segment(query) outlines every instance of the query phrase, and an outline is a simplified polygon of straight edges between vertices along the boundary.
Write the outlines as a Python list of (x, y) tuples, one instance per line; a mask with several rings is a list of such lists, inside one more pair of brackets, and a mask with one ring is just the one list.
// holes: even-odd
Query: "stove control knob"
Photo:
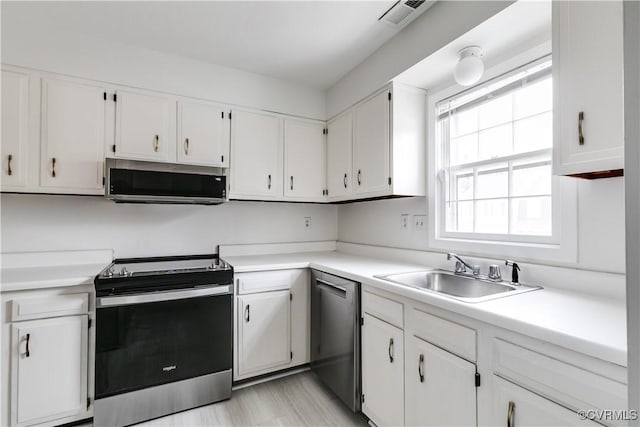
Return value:
[(113, 266), (106, 269), (108, 270), (104, 272), (103, 276), (108, 277), (113, 277), (114, 273), (114, 268)]
[(120, 276), (126, 277), (131, 275), (131, 273), (124, 267), (123, 267), (120, 272)]

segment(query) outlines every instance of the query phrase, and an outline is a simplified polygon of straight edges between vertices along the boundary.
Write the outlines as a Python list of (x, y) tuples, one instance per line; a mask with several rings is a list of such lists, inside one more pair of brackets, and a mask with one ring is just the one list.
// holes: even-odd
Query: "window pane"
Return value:
[(552, 113), (549, 112), (514, 122), (514, 153), (520, 153), (544, 149), (552, 147)]
[(540, 166), (525, 168), (514, 168), (512, 175), (512, 196), (544, 195), (551, 194), (551, 165), (543, 165), (545, 166)]
[(472, 134), (451, 140), (450, 157), (450, 165), (456, 165), (476, 161), (477, 159), (477, 141), (478, 133), (472, 133)]
[(513, 102), (511, 93), (510, 93), (487, 102), (479, 106), (479, 129), (481, 130), (511, 121), (512, 119)]
[(484, 200), (476, 201), (476, 225), (475, 232), (481, 233), (502, 234), (508, 233), (508, 203), (507, 199), (500, 199), (496, 200)]
[(473, 232), (473, 201), (467, 202), (453, 202), (447, 203), (446, 210), (446, 231), (451, 232)]
[(494, 170), (478, 170), (477, 181), (476, 198), (479, 199), (504, 197), (508, 197), (508, 172), (506, 169), (506, 164), (494, 166)]
[(451, 136), (454, 137), (462, 136), (470, 133), (477, 132), (478, 128), (478, 108), (472, 108), (467, 110), (464, 110), (460, 113), (456, 113), (454, 112), (451, 118)]
[(514, 119), (518, 119), (529, 116), (552, 110), (552, 81), (550, 77), (542, 81), (536, 82), (514, 92)]
[(511, 154), (513, 150), (512, 145), (512, 123), (507, 123), (507, 124), (495, 127), (479, 132), (479, 147), (478, 158), (482, 160), (494, 158)]
[(468, 200), (473, 198), (473, 175), (460, 175), (455, 177), (455, 178), (457, 184), (456, 188), (457, 194), (457, 200)]
[(550, 236), (552, 233), (552, 209), (551, 196), (539, 197), (516, 199), (512, 199), (511, 206), (511, 233), (521, 235), (537, 235)]

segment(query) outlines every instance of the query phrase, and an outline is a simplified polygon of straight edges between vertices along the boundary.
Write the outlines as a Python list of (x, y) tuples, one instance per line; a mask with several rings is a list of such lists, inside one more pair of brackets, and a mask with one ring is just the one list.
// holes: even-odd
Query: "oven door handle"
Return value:
[(216, 295), (231, 294), (234, 292), (231, 284), (224, 286), (220, 286), (183, 290), (158, 292), (121, 296), (116, 296), (100, 297), (96, 298), (96, 307), (99, 308), (137, 304), (176, 300)]

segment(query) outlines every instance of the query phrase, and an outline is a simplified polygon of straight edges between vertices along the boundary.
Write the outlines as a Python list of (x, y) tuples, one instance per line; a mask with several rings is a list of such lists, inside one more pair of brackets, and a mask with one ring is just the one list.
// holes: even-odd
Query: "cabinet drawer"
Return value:
[(272, 271), (245, 273), (237, 274), (238, 294), (247, 294), (266, 291), (277, 290), (290, 289), (292, 281), (292, 270), (279, 270), (277, 271)]
[(51, 296), (40, 298), (24, 298), (16, 299), (11, 301), (11, 321), (18, 321), (49, 317), (54, 317), (79, 314), (87, 313), (89, 308), (88, 293), (74, 294)]
[(411, 311), (410, 324), (406, 327), (412, 330), (415, 336), (438, 346), (463, 358), (472, 362), (476, 362), (476, 332), (472, 329), (415, 309)]
[(499, 375), (575, 410), (585, 409), (626, 409), (627, 395), (627, 386), (621, 383), (575, 366), (571, 364), (495, 338), (493, 345), (493, 364), (494, 372)]
[(403, 304), (366, 292), (362, 292), (362, 311), (370, 314), (382, 320), (400, 328), (403, 328)]

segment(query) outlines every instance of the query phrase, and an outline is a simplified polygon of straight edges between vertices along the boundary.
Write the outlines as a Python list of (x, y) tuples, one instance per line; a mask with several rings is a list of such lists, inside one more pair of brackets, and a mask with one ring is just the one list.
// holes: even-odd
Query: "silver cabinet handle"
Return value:
[(294, 177), (292, 175), (290, 178), (290, 189), (293, 190)]
[(584, 119), (584, 111), (583, 113), (582, 111), (578, 113), (578, 137), (579, 145), (584, 145), (583, 125)]
[(418, 365), (418, 369), (419, 379), (422, 384), (424, 381), (424, 373), (423, 369), (424, 365), (424, 355), (420, 353), (419, 358)]
[(56, 159), (54, 156), (51, 161), (51, 175), (54, 179), (56, 176), (56, 169), (55, 171), (56, 163)]
[(507, 427), (515, 427), (514, 421), (515, 409), (515, 404), (513, 401), (509, 401), (508, 405), (507, 418)]
[(357, 182), (360, 187), (361, 184), (361, 170), (358, 170), (357, 177)]
[(344, 176), (343, 181), (344, 187), (346, 190), (347, 186), (347, 173), (345, 173)]
[(394, 359), (393, 353), (393, 349), (394, 341), (391, 337), (389, 341), (388, 352), (390, 363), (393, 363)]
[(184, 147), (185, 155), (188, 155), (189, 153), (189, 138), (185, 138)]
[(245, 318), (246, 322), (249, 322), (250, 320), (250, 306), (248, 303), (245, 309)]
[(30, 357), (30, 351), (29, 347), (30, 339), (30, 333), (27, 333), (25, 338), (26, 342), (26, 346), (25, 357)]
[(154, 151), (157, 152), (158, 152), (159, 148), (159, 136), (157, 133), (154, 138)]
[(11, 154), (9, 154), (8, 157), (8, 172), (7, 172), (10, 177), (13, 173), (12, 168), (12, 160), (13, 158)]
[(271, 189), (272, 177), (270, 173), (268, 176), (268, 189)]

